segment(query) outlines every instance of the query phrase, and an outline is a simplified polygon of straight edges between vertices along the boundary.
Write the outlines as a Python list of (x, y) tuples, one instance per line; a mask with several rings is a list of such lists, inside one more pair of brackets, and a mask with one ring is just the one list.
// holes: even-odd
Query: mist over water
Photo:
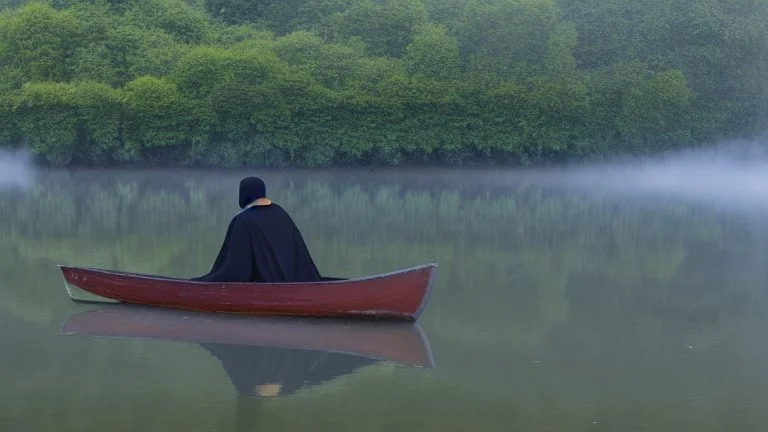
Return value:
[(34, 166), (31, 154), (26, 151), (14, 151), (0, 150), (0, 190), (19, 189), (25, 189), (32, 185), (34, 178)]
[(764, 141), (733, 140), (711, 147), (672, 152), (650, 157), (626, 158), (612, 162), (533, 171), (524, 176), (547, 184), (571, 187), (578, 190), (586, 189), (597, 192), (627, 196), (673, 198), (698, 201), (721, 206), (732, 206), (768, 209), (768, 144)]
[[(586, 191), (623, 197), (654, 198), (670, 198), (696, 201), (722, 207), (732, 207), (768, 210), (768, 138), (748, 140), (729, 140), (714, 146), (681, 150), (645, 157), (627, 157), (608, 162), (579, 164), (567, 167), (545, 167), (519, 170), (515, 169), (485, 170), (483, 176), (497, 184), (505, 184), (512, 180), (519, 180), (582, 192)], [(0, 190), (26, 189), (32, 185), (36, 178), (36, 168), (32, 155), (24, 150), (14, 151), (0, 150)], [(429, 176), (429, 169), (416, 169), (423, 175)], [(456, 169), (451, 175), (463, 176), (461, 169)]]

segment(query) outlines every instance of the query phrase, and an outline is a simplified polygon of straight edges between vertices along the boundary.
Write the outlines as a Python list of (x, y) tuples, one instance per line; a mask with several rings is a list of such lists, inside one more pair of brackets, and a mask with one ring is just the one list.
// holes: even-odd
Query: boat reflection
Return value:
[(63, 323), (61, 333), (66, 334), (134, 338), (196, 343), (219, 360), (238, 393), (245, 396), (269, 397), (290, 395), (304, 388), (317, 385), (354, 372), (363, 367), (385, 361), (407, 366), (434, 368), (434, 362), (428, 340), (418, 324), (408, 323), (346, 321), (326, 319), (300, 319), (288, 317), (260, 317), (198, 313), (139, 306), (117, 304), (105, 306), (72, 315)]

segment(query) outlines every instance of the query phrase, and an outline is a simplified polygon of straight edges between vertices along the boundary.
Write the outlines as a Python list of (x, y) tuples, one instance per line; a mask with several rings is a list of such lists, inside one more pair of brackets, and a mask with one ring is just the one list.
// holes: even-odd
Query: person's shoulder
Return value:
[(231, 218), (230, 222), (230, 226), (234, 227), (241, 226), (248, 220), (249, 216), (246, 209), (237, 213)]
[(267, 207), (273, 208), (281, 212), (287, 213), (287, 211), (281, 206), (277, 203), (273, 202)]
[(274, 202), (270, 203), (272, 204), (259, 208), (255, 208), (256, 210), (253, 214), (261, 215), (268, 220), (272, 222), (277, 221), (284, 221), (288, 222), (293, 223), (293, 220), (289, 213), (285, 208), (278, 204)]
[(283, 207), (278, 204), (273, 202), (270, 207), (274, 207), (275, 211), (275, 212), (280, 213), (286, 217), (286, 218), (291, 219), (291, 217), (288, 211)]

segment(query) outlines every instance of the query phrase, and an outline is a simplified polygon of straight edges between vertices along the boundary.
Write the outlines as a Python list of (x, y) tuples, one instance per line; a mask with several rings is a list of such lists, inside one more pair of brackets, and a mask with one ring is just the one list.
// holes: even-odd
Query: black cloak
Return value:
[(266, 197), (264, 183), (256, 177), (249, 177), (241, 181), (239, 203), (243, 210), (230, 221), (223, 244), (209, 273), (191, 280), (211, 282), (309, 282), (327, 279), (321, 276), (295, 223), (284, 209), (275, 203), (247, 207), (257, 199)]

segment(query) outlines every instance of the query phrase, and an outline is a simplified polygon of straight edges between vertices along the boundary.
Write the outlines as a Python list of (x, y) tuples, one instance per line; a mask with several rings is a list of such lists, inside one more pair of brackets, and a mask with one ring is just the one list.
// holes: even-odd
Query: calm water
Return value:
[[(295, 319), (274, 324), (285, 340), (315, 342), (312, 350), (292, 348), (276, 341), (246, 340), (257, 331), (200, 341), (184, 321), (203, 325), (186, 314), (153, 315), (153, 310), (74, 304), (66, 295), (57, 264), (71, 264), (186, 277), (205, 273), (212, 263), (237, 202), (236, 189), (240, 177), (254, 172), (180, 171), (36, 172), (29, 178), (0, 184), (0, 384), (0, 431), (397, 431), (762, 431), (768, 429), (768, 266), (768, 210), (756, 202), (726, 200), (730, 195), (658, 194), (655, 187), (616, 187), (617, 176), (581, 181), (567, 175), (424, 171), (261, 172), (272, 198), (294, 215), (323, 274), (349, 277), (378, 273), (428, 262), (440, 263), (430, 304), (416, 327), (369, 327), (353, 323), (329, 324), (322, 336), (354, 331), (361, 337), (315, 336)], [(393, 348), (374, 359), (337, 352), (340, 344), (352, 351), (381, 336), (396, 341)], [(135, 322), (145, 323), (144, 331), (190, 329), (187, 337), (143, 338)], [(394, 361), (427, 353), (422, 367)], [(222, 319), (208, 321), (208, 327), (233, 324)], [(99, 336), (116, 328), (121, 337)], [(255, 319), (253, 328), (262, 329), (266, 322)]]

